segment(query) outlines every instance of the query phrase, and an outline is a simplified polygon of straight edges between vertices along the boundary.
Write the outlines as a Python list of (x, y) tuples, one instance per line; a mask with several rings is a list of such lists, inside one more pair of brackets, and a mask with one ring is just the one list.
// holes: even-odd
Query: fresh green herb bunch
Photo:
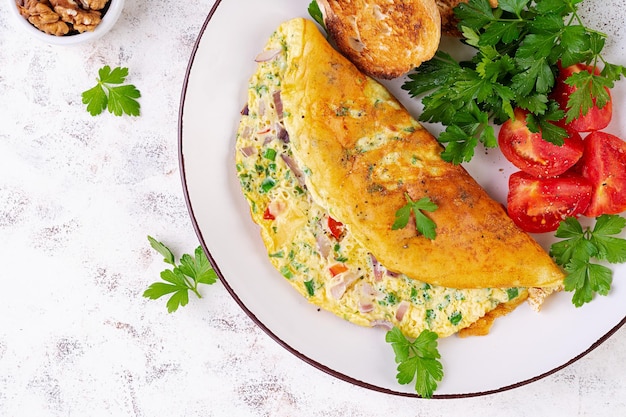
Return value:
[[(479, 142), (489, 148), (498, 146), (495, 132), (490, 123), (501, 124), (514, 117), (513, 108), (518, 107), (529, 110), (528, 123), (531, 132), (541, 131), (544, 140), (560, 145), (567, 136), (566, 130), (554, 123), (566, 117), (568, 121), (588, 111), (595, 99), (598, 107), (603, 107), (610, 98), (604, 87), (612, 88), (625, 72), (624, 67), (606, 62), (601, 54), (607, 35), (586, 27), (577, 12), (577, 5), (584, 0), (500, 0), (498, 8), (492, 9), (487, 0), (469, 0), (468, 4), (462, 3), (454, 10), (464, 37), (463, 42), (477, 51), (472, 60), (458, 62), (445, 52), (438, 52), (434, 58), (418, 67), (402, 87), (413, 97), (426, 94), (422, 100), (424, 107), (420, 120), (425, 122), (442, 123), (446, 128), (438, 140), (447, 145), (442, 155), (443, 159), (457, 164), (470, 161)], [(568, 78), (565, 83), (579, 88), (570, 98), (566, 113), (548, 96), (554, 86), (559, 66), (566, 67), (577, 63), (583, 63), (604, 68), (599, 76), (583, 71)]]

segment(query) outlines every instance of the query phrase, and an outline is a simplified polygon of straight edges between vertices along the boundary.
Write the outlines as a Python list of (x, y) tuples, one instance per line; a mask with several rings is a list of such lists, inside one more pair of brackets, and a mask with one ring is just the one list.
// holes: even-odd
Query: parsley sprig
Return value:
[(309, 14), (313, 19), (316, 22), (325, 30), (326, 30), (326, 28), (322, 12), (316, 0), (312, 0), (308, 6), (307, 10)]
[(395, 214), (396, 218), (392, 226), (392, 230), (402, 229), (407, 226), (412, 212), (414, 214), (416, 230), (425, 237), (432, 240), (436, 238), (436, 226), (435, 222), (426, 216), (422, 211), (433, 212), (439, 207), (427, 197), (424, 197), (416, 201), (412, 200), (408, 193), (405, 193), (407, 204), (397, 210)]
[(396, 378), (400, 384), (408, 384), (415, 380), (415, 390), (422, 397), (427, 398), (431, 398), (439, 383), (443, 377), (443, 366), (439, 360), (440, 355), (437, 349), (438, 334), (426, 329), (422, 331), (418, 337), (413, 341), (405, 337), (399, 328), (395, 327), (386, 333), (386, 342), (391, 344), (395, 354), (395, 360), (398, 365)]
[(82, 102), (87, 105), (87, 111), (93, 116), (100, 115), (106, 108), (111, 113), (117, 116), (127, 115), (136, 116), (140, 116), (140, 104), (136, 99), (141, 96), (140, 92), (133, 84), (123, 84), (128, 74), (128, 68), (117, 67), (112, 70), (108, 65), (101, 68), (98, 73), (97, 84), (90, 89), (82, 92)]
[(613, 271), (606, 266), (592, 261), (594, 259), (611, 263), (621, 263), (626, 261), (626, 239), (613, 236), (622, 232), (626, 224), (626, 219), (618, 215), (602, 215), (597, 218), (593, 228), (584, 228), (576, 218), (571, 217), (564, 220), (557, 229), (556, 237), (564, 239), (551, 245), (550, 253), (554, 258), (557, 264), (563, 266), (567, 273), (564, 283), (564, 290), (574, 292), (572, 302), (575, 306), (579, 307), (591, 301), (596, 293), (600, 295), (607, 295), (611, 289)]
[[(447, 146), (442, 154), (443, 159), (455, 163), (469, 162), (474, 156), (475, 147), (480, 143), (489, 148), (498, 146), (495, 133), (489, 122), (500, 124), (513, 117), (513, 108), (518, 107), (529, 110), (528, 125), (533, 132), (542, 131), (543, 139), (561, 145), (567, 135), (566, 130), (553, 123), (565, 117), (569, 120), (586, 113), (595, 100), (600, 108), (609, 100), (605, 87), (610, 88), (626, 73), (625, 67), (606, 62), (601, 54), (607, 35), (585, 27), (577, 11), (577, 6), (582, 0), (500, 0), (498, 8), (492, 9), (487, 0), (470, 0), (454, 8), (465, 43), (477, 51), (471, 60), (458, 62), (445, 52), (439, 51), (433, 59), (421, 65), (402, 86), (413, 97), (423, 95), (422, 101), (424, 108), (420, 121), (442, 123), (446, 128), (438, 139)], [(566, 113), (549, 96), (555, 83), (559, 63), (564, 67), (579, 63), (605, 67), (599, 75), (583, 71), (567, 78), (566, 83), (578, 87), (577, 93), (571, 95)]]
[(211, 266), (204, 252), (200, 246), (197, 247), (193, 256), (185, 253), (180, 259), (178, 266), (170, 249), (163, 244), (152, 237), (148, 236), (151, 247), (160, 253), (164, 258), (164, 262), (173, 266), (173, 269), (167, 269), (161, 272), (160, 277), (166, 282), (156, 282), (150, 285), (143, 294), (143, 296), (152, 299), (157, 299), (168, 294), (172, 294), (166, 305), (169, 313), (176, 311), (179, 307), (187, 305), (189, 300), (189, 293), (190, 289), (198, 298), (203, 298), (198, 290), (198, 284), (214, 284), (217, 280), (217, 275)]

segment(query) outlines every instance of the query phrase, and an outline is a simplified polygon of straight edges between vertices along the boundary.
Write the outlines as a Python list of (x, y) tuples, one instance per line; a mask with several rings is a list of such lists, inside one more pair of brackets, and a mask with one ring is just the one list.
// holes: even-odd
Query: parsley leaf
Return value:
[(210, 285), (217, 281), (217, 275), (211, 266), (204, 252), (200, 246), (195, 249), (194, 256), (185, 253), (177, 266), (173, 254), (166, 246), (152, 237), (148, 236), (151, 247), (164, 256), (164, 262), (175, 267), (161, 272), (160, 277), (165, 282), (156, 282), (152, 284), (144, 291), (143, 296), (152, 299), (157, 299), (168, 294), (172, 294), (166, 304), (169, 313), (176, 311), (179, 307), (187, 305), (189, 300), (189, 290), (196, 294), (197, 298), (202, 298), (198, 290), (198, 284), (202, 283)]
[(610, 95), (606, 88), (612, 88), (614, 84), (612, 79), (603, 76), (590, 73), (587, 71), (580, 71), (569, 76), (565, 82), (569, 85), (576, 87), (576, 90), (571, 93), (568, 102), (568, 108), (566, 122), (570, 122), (582, 114), (586, 114), (594, 105), (594, 99), (598, 108), (602, 108), (610, 101)]
[(557, 264), (563, 266), (568, 274), (564, 281), (564, 290), (574, 292), (572, 301), (575, 306), (579, 307), (588, 302), (592, 301), (594, 294), (607, 295), (610, 289), (612, 280), (612, 270), (604, 265), (590, 262), (592, 259), (614, 263), (626, 262), (626, 239), (613, 236), (622, 232), (626, 224), (626, 219), (618, 215), (604, 215), (598, 216), (594, 228), (583, 228), (577, 219), (572, 217), (566, 218), (559, 226), (556, 233), (556, 237), (564, 239), (553, 244), (550, 249), (550, 254), (555, 260)]
[(140, 104), (136, 99), (141, 96), (140, 92), (133, 84), (122, 85), (128, 75), (128, 68), (117, 67), (112, 70), (108, 65), (101, 68), (98, 73), (97, 85), (87, 90), (82, 93), (82, 102), (87, 105), (87, 111), (93, 116), (100, 115), (106, 108), (111, 113), (117, 116), (127, 115), (136, 116), (140, 116)]
[(413, 212), (415, 220), (416, 230), (427, 238), (433, 240), (436, 236), (436, 224), (421, 211), (433, 212), (439, 207), (434, 203), (428, 197), (424, 197), (416, 201), (412, 200), (408, 193), (405, 193), (405, 197), (407, 201), (406, 205), (397, 210), (396, 214), (396, 219), (392, 226), (392, 230), (402, 229), (407, 226), (410, 218), (411, 212)]
[(322, 13), (316, 0), (312, 0), (308, 7), (308, 12), (315, 22), (317, 22), (326, 32), (326, 28)]
[[(583, 0), (501, 0), (498, 7), (492, 9), (489, 0), (471, 0), (461, 3), (454, 9), (465, 44), (475, 49), (475, 55), (469, 59), (458, 62), (440, 51), (430, 60), (417, 67), (401, 87), (413, 97), (421, 96), (423, 110), (420, 121), (444, 124), (445, 130), (438, 140), (446, 146), (441, 156), (444, 160), (457, 164), (470, 161), (475, 153), (474, 149), (479, 143), (489, 147), (498, 146), (487, 126), (491, 123), (498, 125), (513, 117), (513, 109), (518, 106), (530, 112), (529, 128), (536, 132), (540, 130), (545, 141), (560, 145), (568, 133), (556, 123), (565, 118), (570, 120), (583, 114), (595, 103), (601, 108), (609, 98), (607, 90), (626, 73), (626, 67), (606, 62), (602, 56), (606, 35), (585, 26), (577, 13), (577, 5)], [(569, 99), (568, 108), (563, 112), (549, 96), (554, 86), (559, 69), (559, 61), (564, 68), (579, 62), (597, 66), (604, 64), (601, 74), (591, 74), (585, 71), (568, 78), (567, 82), (579, 88)], [(470, 124), (469, 119), (477, 121)]]
[(399, 328), (395, 327), (387, 332), (385, 338), (386, 342), (391, 344), (395, 354), (395, 360), (398, 365), (396, 378), (400, 384), (408, 384), (415, 380), (415, 390), (421, 397), (428, 398), (432, 398), (433, 394), (443, 377), (443, 366), (439, 360), (440, 355), (437, 349), (437, 341), (438, 337), (437, 333), (424, 329), (414, 341), (411, 341), (404, 336)]
[(174, 256), (170, 250), (170, 249), (149, 235), (148, 238), (149, 242), (152, 248), (158, 251), (164, 258), (164, 262), (168, 263), (175, 266), (175, 260)]
[(571, 301), (577, 308), (584, 304), (592, 301), (594, 293), (602, 295), (607, 295), (610, 289), (612, 278), (612, 272), (608, 267), (601, 265), (592, 263), (587, 259), (582, 259), (574, 258), (564, 267), (568, 273), (564, 281), (564, 289), (567, 291), (575, 291)]
[(603, 215), (597, 218), (596, 223), (590, 237), (591, 241), (597, 249), (597, 258), (604, 260), (610, 263), (619, 263), (626, 262), (626, 240), (612, 236), (620, 233), (626, 225), (626, 219), (618, 215)]

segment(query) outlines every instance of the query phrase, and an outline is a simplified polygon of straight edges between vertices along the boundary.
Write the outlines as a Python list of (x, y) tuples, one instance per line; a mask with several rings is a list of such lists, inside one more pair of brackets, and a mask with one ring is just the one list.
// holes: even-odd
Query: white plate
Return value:
[[(296, 293), (267, 260), (257, 226), (250, 219), (248, 206), (241, 193), (234, 165), (235, 134), (239, 120), (239, 114), (247, 99), (248, 80), (255, 69), (254, 59), (270, 35), (281, 22), (297, 16), (307, 17), (308, 0), (218, 0), (206, 20), (191, 57), (181, 99), (179, 130), (180, 159), (183, 184), (191, 216), (199, 238), (229, 292), (252, 319), (280, 344), (308, 363), (343, 380), (375, 390), (401, 395), (415, 395), (412, 385), (402, 386), (395, 380), (396, 370), (392, 349), (384, 340), (385, 330), (359, 327), (318, 309)], [(454, 336), (438, 341), (445, 375), (436, 392), (438, 398), (474, 396), (512, 388), (537, 380), (573, 362), (591, 350), (626, 322), (626, 266), (615, 267), (614, 285), (609, 296), (601, 297), (577, 310), (571, 303), (571, 293), (562, 293), (550, 298), (541, 313), (537, 314), (524, 305), (506, 317), (498, 319), (488, 336), (463, 339)], [(626, 35), (621, 29), (625, 14), (623, 0), (605, 0), (601, 9), (591, 12), (584, 2), (580, 8), (587, 18), (588, 25), (608, 31), (611, 39), (606, 46), (606, 56), (614, 63), (625, 64)], [(499, 151), (481, 152), (467, 168), (495, 199), (504, 202), (510, 165), (499, 157)], [(419, 105), (399, 89), (402, 80), (386, 84), (411, 111), (419, 112)], [(626, 137), (626, 117), (615, 117), (607, 131)], [(619, 113), (626, 95), (625, 80), (614, 91), (614, 109)], [(454, 48), (456, 41), (444, 40), (443, 48)], [(546, 248), (551, 242), (543, 236), (540, 241)]]

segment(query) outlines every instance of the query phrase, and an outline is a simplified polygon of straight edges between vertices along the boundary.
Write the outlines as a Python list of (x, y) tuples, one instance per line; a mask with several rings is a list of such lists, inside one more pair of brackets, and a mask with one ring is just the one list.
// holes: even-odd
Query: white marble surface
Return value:
[[(177, 157), (177, 117), (182, 84), (191, 49), (212, 4), (212, 0), (189, 2), (129, 0), (115, 29), (96, 43), (72, 47), (53, 47), (27, 37), (12, 21), (7, 0), (0, 6), (0, 239), (2, 299), (0, 303), (0, 416), (313, 416), (618, 416), (626, 413), (626, 329), (621, 329), (605, 343), (569, 367), (532, 384), (498, 394), (459, 400), (417, 400), (373, 392), (342, 382), (306, 364), (275, 343), (245, 315), (221, 284), (202, 288), (203, 299), (192, 298), (188, 306), (168, 315), (163, 301), (148, 301), (141, 294), (164, 267), (160, 257), (147, 245), (148, 233), (169, 245), (176, 254), (192, 252), (198, 243), (184, 203)], [(140, 118), (88, 115), (79, 94), (93, 84), (98, 69), (105, 64), (130, 68), (129, 80), (142, 91)]]

